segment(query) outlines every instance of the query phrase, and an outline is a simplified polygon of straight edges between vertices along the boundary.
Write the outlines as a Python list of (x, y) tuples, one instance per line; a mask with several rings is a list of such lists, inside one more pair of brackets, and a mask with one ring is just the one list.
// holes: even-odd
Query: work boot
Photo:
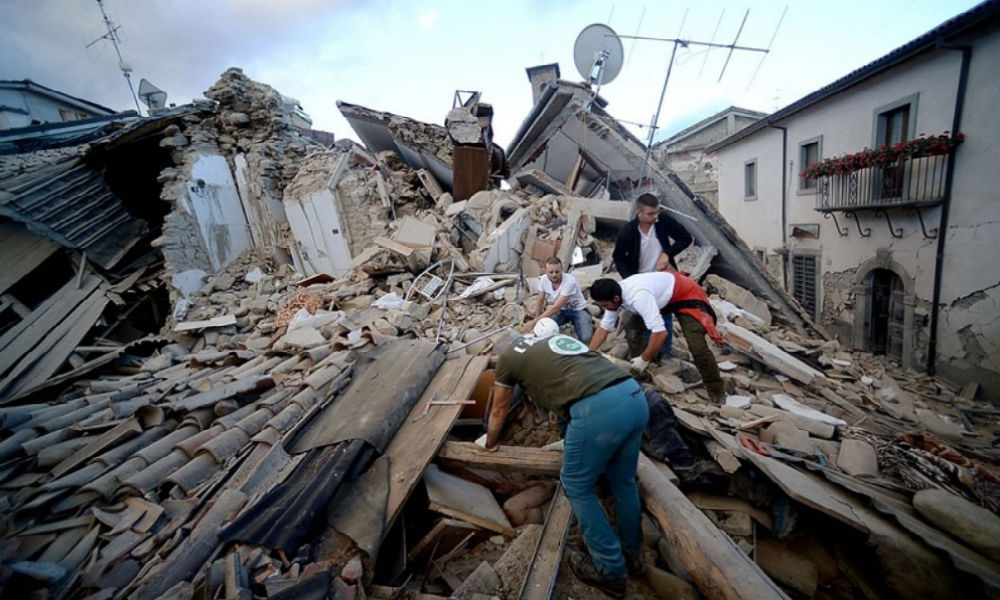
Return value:
[(579, 552), (572, 551), (568, 557), (570, 569), (575, 577), (581, 582), (596, 588), (615, 599), (622, 599), (626, 596), (627, 584), (625, 578), (613, 580), (603, 578), (597, 571), (589, 557)]
[(640, 554), (633, 554), (625, 553), (626, 566), (629, 577), (641, 578), (645, 576), (646, 571), (646, 567)]

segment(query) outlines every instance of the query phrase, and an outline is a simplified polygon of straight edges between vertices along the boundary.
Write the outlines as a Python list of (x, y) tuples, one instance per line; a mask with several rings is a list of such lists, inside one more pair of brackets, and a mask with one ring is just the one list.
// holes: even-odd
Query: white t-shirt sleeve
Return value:
[(630, 303), (634, 311), (643, 319), (646, 329), (653, 333), (662, 332), (666, 330), (664, 322), (654, 295), (651, 291), (645, 289), (641, 289), (636, 291)]
[(603, 329), (609, 332), (613, 332), (617, 324), (618, 313), (617, 311), (605, 310), (599, 325), (601, 329)]

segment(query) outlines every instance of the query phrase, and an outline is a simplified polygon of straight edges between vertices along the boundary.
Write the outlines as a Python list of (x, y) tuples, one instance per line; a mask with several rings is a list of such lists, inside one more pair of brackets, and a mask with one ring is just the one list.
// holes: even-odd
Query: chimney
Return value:
[(553, 63), (529, 68), (525, 69), (532, 86), (533, 99), (533, 103), (537, 103), (543, 89), (547, 83), (556, 81), (560, 76), (560, 72), (558, 63)]

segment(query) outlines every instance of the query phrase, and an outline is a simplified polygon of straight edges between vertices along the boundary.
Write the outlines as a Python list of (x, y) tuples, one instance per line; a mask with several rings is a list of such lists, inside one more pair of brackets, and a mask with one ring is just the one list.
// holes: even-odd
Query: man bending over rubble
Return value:
[(721, 404), (725, 402), (725, 390), (715, 357), (704, 338), (706, 333), (717, 343), (722, 344), (723, 340), (715, 327), (716, 316), (703, 289), (693, 280), (681, 274), (655, 272), (632, 275), (620, 283), (606, 278), (595, 281), (591, 287), (591, 297), (606, 311), (589, 345), (592, 350), (598, 349), (617, 325), (619, 308), (624, 308), (639, 315), (650, 333), (649, 340), (644, 350), (632, 360), (631, 369), (640, 375), (658, 355), (668, 336), (662, 315), (675, 312), (696, 366), (712, 401)]
[[(524, 331), (531, 331), (541, 318), (551, 318), (560, 326), (568, 322), (572, 322), (578, 339), (588, 344), (593, 335), (593, 323), (587, 307), (587, 301), (576, 278), (571, 274), (563, 272), (563, 265), (559, 258), (554, 256), (547, 259), (545, 265), (545, 273), (539, 277), (539, 295), (534, 319), (525, 324)], [(551, 306), (543, 311), (546, 301), (551, 302)]]
[[(497, 449), (500, 435), (511, 404), (513, 387), (519, 383), (533, 402), (570, 420), (564, 443), (563, 465), (560, 476), (566, 496), (571, 505), (590, 555), (590, 561), (580, 552), (570, 555), (571, 570), (578, 579), (616, 598), (623, 598), (626, 591), (626, 572), (639, 576), (643, 569), (639, 553), (641, 546), (641, 509), (635, 476), (642, 437), (649, 415), (646, 399), (637, 382), (624, 370), (570, 336), (556, 334), (545, 337), (539, 335), (524, 337), (500, 355), (496, 370), (485, 446), (490, 452)], [(619, 537), (614, 532), (594, 490), (601, 473), (606, 475), (614, 498)]]

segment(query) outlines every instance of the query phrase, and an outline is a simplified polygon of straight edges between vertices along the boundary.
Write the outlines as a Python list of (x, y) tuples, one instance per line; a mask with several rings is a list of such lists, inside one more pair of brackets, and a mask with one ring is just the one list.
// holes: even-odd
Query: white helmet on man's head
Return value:
[(556, 321), (550, 318), (546, 317), (538, 320), (532, 331), (533, 335), (537, 338), (545, 338), (559, 333), (560, 328)]

